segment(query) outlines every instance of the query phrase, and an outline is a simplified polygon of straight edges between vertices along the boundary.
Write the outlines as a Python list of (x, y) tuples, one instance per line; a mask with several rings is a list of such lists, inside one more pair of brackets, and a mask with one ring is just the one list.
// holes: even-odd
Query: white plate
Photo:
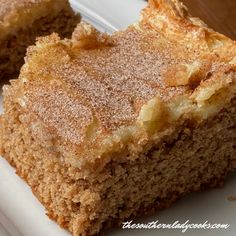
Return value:
[[(4, 159), (0, 158), (0, 236), (69, 236), (70, 234), (63, 230), (47, 217), (43, 207), (34, 196), (28, 186), (14, 173), (14, 169), (10, 167)], [(212, 223), (223, 223), (230, 224), (230, 228), (226, 230), (189, 230), (183, 235), (191, 236), (198, 236), (202, 235), (211, 236), (232, 236), (236, 235), (236, 201), (230, 202), (227, 199), (228, 196), (236, 193), (236, 173), (228, 178), (225, 188), (211, 190), (201, 193), (192, 194), (180, 200), (170, 208), (150, 217), (139, 221), (146, 222), (159, 220), (159, 222), (168, 224), (177, 220), (183, 223), (188, 219), (192, 223), (203, 223), (207, 220)], [(117, 29), (124, 28), (129, 24), (135, 22), (138, 18), (140, 9), (146, 4), (141, 0), (80, 0), (78, 2), (72, 0), (72, 5), (81, 11), (87, 20), (91, 22), (100, 29), (111, 32)], [(152, 230), (126, 230), (118, 229), (107, 232), (107, 235), (114, 236), (152, 236), (156, 235), (161, 236), (178, 236), (184, 234), (179, 230), (170, 230), (166, 229)], [(0, 106), (0, 112), (2, 112), (2, 106)]]
[(126, 28), (126, 26), (137, 21), (139, 17), (139, 12), (147, 3), (143, 0), (97, 0), (71, 0), (72, 6), (80, 12), (86, 20), (90, 22), (99, 29), (103, 31), (111, 32), (120, 29)]

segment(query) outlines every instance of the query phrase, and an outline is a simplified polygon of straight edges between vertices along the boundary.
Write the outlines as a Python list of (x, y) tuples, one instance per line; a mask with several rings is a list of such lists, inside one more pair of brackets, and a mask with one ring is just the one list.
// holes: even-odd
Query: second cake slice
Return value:
[(48, 35), (56, 31), (62, 37), (71, 37), (71, 34), (76, 25), (79, 21), (80, 17), (73, 12), (67, 0), (38, 0), (34, 1), (30, 0), (5, 0), (0, 2), (0, 79), (12, 79), (18, 76), (19, 71), (24, 62), (24, 57), (28, 46), (34, 44), (36, 37)]

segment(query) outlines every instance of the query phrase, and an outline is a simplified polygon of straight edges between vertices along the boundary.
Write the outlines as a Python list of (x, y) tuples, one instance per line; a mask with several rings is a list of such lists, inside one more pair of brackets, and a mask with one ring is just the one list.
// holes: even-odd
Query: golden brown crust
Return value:
[(161, 136), (169, 132), (186, 120), (190, 120), (199, 123), (217, 113), (235, 94), (236, 89), (235, 80), (236, 76), (235, 67), (236, 44), (228, 38), (209, 29), (201, 22), (189, 16), (184, 6), (177, 1), (170, 1), (152, 0), (147, 8), (143, 10), (142, 17), (139, 23), (129, 27), (127, 30), (116, 33), (110, 37), (99, 33), (88, 24), (80, 24), (75, 32), (72, 40), (61, 40), (55, 35), (39, 39), (36, 46), (29, 48), (26, 64), (23, 68), (19, 81), (12, 82), (17, 89), (16, 100), (35, 117), (38, 126), (46, 128), (53, 140), (57, 140), (55, 144), (71, 153), (68, 161), (77, 166), (90, 165), (94, 168), (104, 165), (109, 160), (111, 152), (117, 153), (127, 148), (135, 159), (140, 152), (148, 148), (150, 142), (158, 142)]

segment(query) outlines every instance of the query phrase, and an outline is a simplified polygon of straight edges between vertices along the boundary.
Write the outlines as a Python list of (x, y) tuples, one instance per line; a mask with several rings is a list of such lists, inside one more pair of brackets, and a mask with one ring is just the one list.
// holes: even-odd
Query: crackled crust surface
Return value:
[(194, 124), (198, 124), (219, 112), (235, 95), (235, 83), (236, 47), (235, 42), (226, 37), (211, 30), (198, 19), (189, 16), (184, 6), (177, 1), (151, 0), (147, 8), (143, 10), (140, 22), (131, 26), (126, 30), (118, 32), (111, 36), (99, 33), (89, 25), (81, 23), (74, 32), (72, 40), (62, 40), (55, 34), (49, 37), (39, 39), (36, 46), (29, 48), (27, 58), (18, 81), (12, 81), (12, 88), (5, 87), (5, 95), (9, 89), (15, 89), (16, 101), (31, 115), (32, 123), (32, 130), (38, 138), (47, 137), (52, 143), (53, 147), (61, 151), (66, 162), (79, 167), (85, 166), (96, 169), (103, 166), (118, 153), (126, 150), (133, 159), (138, 158), (140, 153), (148, 151), (153, 143), (158, 143), (162, 136), (174, 131), (176, 127), (189, 120)]

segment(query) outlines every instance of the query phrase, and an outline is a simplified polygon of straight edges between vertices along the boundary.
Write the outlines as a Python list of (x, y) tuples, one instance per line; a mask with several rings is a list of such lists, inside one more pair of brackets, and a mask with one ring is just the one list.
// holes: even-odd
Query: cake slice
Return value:
[(0, 3), (0, 79), (11, 79), (16, 78), (19, 73), (20, 67), (23, 65), (26, 48), (30, 45), (34, 44), (36, 36), (44, 36), (55, 32), (59, 33), (61, 37), (70, 37), (75, 27), (79, 21), (79, 16), (73, 12), (69, 4), (68, 0), (60, 0), (56, 1), (52, 0), (2, 0)]
[(110, 36), (98, 32), (86, 23), (80, 23), (74, 32), (71, 40), (62, 40), (55, 34), (38, 40), (35, 46), (29, 48), (19, 79), (4, 87), (4, 113), (1, 118), (1, 153), (16, 169), (17, 173), (27, 181), (34, 193), (46, 208), (48, 216), (77, 236), (94, 235), (105, 228), (133, 217), (167, 207), (177, 199), (188, 193), (222, 184), (228, 173), (236, 168), (235, 148), (236, 144), (236, 43), (226, 37), (211, 30), (201, 21), (188, 15), (186, 8), (176, 0), (154, 0), (143, 10), (140, 22)]

